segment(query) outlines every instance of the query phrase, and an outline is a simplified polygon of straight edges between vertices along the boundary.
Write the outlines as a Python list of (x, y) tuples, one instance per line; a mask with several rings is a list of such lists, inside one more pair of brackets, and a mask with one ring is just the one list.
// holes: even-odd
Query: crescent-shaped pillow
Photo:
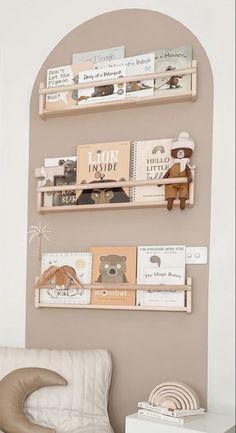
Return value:
[(2, 379), (0, 382), (0, 429), (5, 433), (57, 433), (54, 429), (44, 427), (30, 422), (25, 415), (23, 409), (25, 400), (31, 393), (44, 386), (67, 385), (67, 381), (65, 379), (55, 372), (47, 369), (39, 368), (22, 368), (13, 371)]

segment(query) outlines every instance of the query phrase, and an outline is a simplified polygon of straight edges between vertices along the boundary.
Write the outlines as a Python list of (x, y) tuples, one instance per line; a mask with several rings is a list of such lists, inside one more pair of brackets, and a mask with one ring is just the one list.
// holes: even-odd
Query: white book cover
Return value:
[[(130, 179), (135, 180), (142, 180), (161, 179), (168, 170), (174, 161), (171, 155), (171, 145), (172, 139), (157, 139), (159, 140), (136, 141), (131, 144)], [(158, 187), (155, 185), (148, 186), (134, 187), (130, 188), (130, 197), (131, 201), (139, 202), (144, 201), (156, 201), (160, 202), (165, 200), (165, 187), (163, 186)]]
[[(133, 76), (154, 73), (155, 63), (155, 53), (151, 51), (151, 53), (115, 60), (108, 62), (100, 63), (96, 63), (94, 66), (95, 69), (107, 68), (107, 67), (111, 68), (119, 66), (126, 66), (126, 77)], [(132, 82), (126, 83), (126, 98), (141, 97), (148, 96), (152, 96), (154, 92), (154, 79), (148, 80), (139, 80)]]
[[(47, 75), (46, 88), (54, 88), (77, 84), (78, 75), (80, 68), (76, 65), (68, 65), (47, 69)], [(46, 109), (51, 110), (66, 108), (70, 106), (75, 106), (77, 103), (77, 91), (67, 91), (59, 93), (54, 93), (46, 95)]]
[[(75, 269), (77, 277), (78, 277), (82, 284), (91, 284), (92, 260), (92, 254), (88, 252), (62, 252), (58, 253), (42, 253), (41, 269), (41, 273), (45, 271), (49, 266), (56, 266), (60, 267), (65, 265), (69, 265)], [(90, 304), (90, 290), (86, 289), (81, 292), (75, 289), (64, 290), (59, 290), (55, 288), (51, 289), (40, 289), (40, 303), (82, 304)]]
[[(185, 246), (181, 245), (170, 245), (166, 246), (138, 246), (137, 284), (150, 285), (185, 285), (185, 250)], [(137, 293), (137, 305), (150, 305), (164, 307), (184, 307), (185, 303), (185, 292), (181, 290), (163, 291), (139, 291)]]
[(191, 89), (191, 75), (187, 75), (183, 76), (174, 71), (178, 69), (184, 69), (192, 67), (192, 46), (179, 46), (181, 47), (173, 48), (169, 49), (169, 48), (157, 50), (155, 53), (155, 72), (173, 71), (173, 73), (170, 77), (157, 79), (155, 81), (155, 94), (164, 93), (172, 91), (176, 92)]
[(126, 89), (124, 83), (118, 84), (112, 84), (103, 86), (102, 81), (107, 80), (115, 79), (126, 76), (126, 70), (125, 66), (118, 66), (116, 67), (106, 68), (99, 70), (91, 69), (93, 70), (83, 71), (79, 73), (79, 84), (92, 83), (96, 81), (101, 81), (101, 82), (101, 85), (89, 88), (82, 89), (78, 90), (78, 104), (95, 104), (103, 102), (118, 100), (125, 98)]
[(125, 52), (125, 46), (120, 46), (118, 47), (114, 47), (91, 51), (73, 54), (72, 59), (72, 63), (77, 64), (85, 63), (90, 62), (93, 64), (99, 62), (103, 62), (110, 61), (114, 59), (124, 58)]

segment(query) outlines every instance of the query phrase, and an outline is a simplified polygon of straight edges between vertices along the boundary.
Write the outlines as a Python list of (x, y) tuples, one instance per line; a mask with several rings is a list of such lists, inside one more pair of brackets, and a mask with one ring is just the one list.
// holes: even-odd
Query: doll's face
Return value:
[(174, 158), (181, 159), (186, 158), (190, 158), (192, 154), (192, 149), (188, 148), (179, 148), (171, 150), (171, 156)]

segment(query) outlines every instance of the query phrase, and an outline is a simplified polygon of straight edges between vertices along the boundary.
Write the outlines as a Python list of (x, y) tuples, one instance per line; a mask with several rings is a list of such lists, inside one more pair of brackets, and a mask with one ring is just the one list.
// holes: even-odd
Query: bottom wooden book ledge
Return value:
[[(52, 284), (35, 289), (35, 308), (57, 308), (90, 309), (126, 310), (139, 311), (166, 311), (183, 312), (192, 313), (192, 278), (188, 277), (185, 285), (133, 285), (125, 283), (121, 284), (113, 284), (111, 289), (111, 284), (100, 284), (96, 283), (92, 284), (83, 284), (84, 292), (88, 292), (91, 290), (125, 290), (154, 291), (185, 291), (185, 302), (183, 307), (172, 306), (139, 305), (122, 305), (116, 304), (112, 305), (108, 304), (104, 305), (87, 303), (82, 303), (72, 297), (65, 296), (63, 303), (62, 300), (62, 296), (59, 303), (57, 296), (51, 298), (50, 301), (43, 299), (41, 291), (42, 290), (49, 292), (49, 290), (57, 290)], [(76, 286), (74, 285), (70, 286), (71, 290), (76, 290)]]

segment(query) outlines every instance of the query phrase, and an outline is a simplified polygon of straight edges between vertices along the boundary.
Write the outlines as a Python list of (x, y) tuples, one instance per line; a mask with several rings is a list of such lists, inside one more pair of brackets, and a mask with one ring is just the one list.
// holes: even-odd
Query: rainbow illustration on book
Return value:
[(155, 387), (151, 393), (148, 400), (154, 406), (158, 406), (172, 410), (196, 410), (200, 408), (199, 400), (197, 395), (193, 389), (187, 385), (180, 382), (165, 382)]

